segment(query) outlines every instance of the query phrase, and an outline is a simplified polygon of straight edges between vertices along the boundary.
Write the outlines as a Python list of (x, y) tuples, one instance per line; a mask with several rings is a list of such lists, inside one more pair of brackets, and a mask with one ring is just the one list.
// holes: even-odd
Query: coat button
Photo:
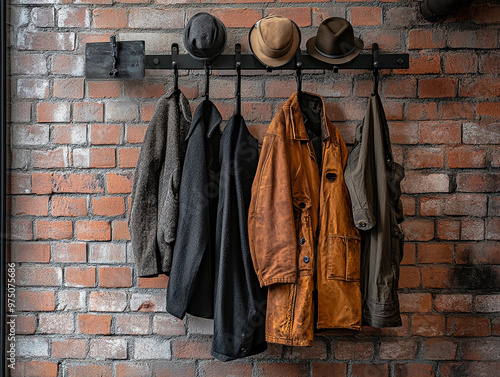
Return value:
[(328, 180), (333, 182), (334, 181), (337, 179), (337, 174), (333, 173), (328, 173), (327, 172), (326, 177)]
[(358, 224), (362, 227), (366, 227), (367, 223), (366, 225), (366, 222), (362, 221)]
[(245, 354), (247, 352), (247, 348), (243, 347), (242, 347), (240, 351), (241, 351), (242, 354)]
[(310, 259), (308, 256), (305, 256), (303, 259), (303, 260), (305, 263), (309, 263)]
[(300, 208), (305, 208), (306, 206), (307, 205), (303, 202), (299, 203), (299, 205)]
[(306, 241), (305, 238), (300, 238), (299, 241), (300, 246), (301, 245), (305, 244)]

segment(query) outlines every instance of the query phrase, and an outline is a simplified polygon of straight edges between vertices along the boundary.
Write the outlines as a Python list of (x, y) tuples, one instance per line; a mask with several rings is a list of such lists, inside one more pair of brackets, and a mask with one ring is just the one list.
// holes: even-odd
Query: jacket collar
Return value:
[(203, 100), (200, 105), (196, 108), (190, 128), (186, 137), (187, 140), (194, 131), (199, 124), (203, 129), (206, 133), (206, 137), (210, 139), (213, 134), (217, 129), (220, 133), (220, 124), (222, 120), (222, 116), (214, 104), (209, 100)]
[[(287, 102), (290, 108), (290, 117), (293, 136), (295, 140), (309, 140), (309, 139), (302, 114), (297, 91), (289, 99)], [(326, 116), (326, 110), (324, 100), (320, 95), (307, 92), (301, 92), (301, 95), (312, 97), (315, 97), (321, 101), (321, 114), (322, 122), (321, 126), (322, 132), (322, 140), (325, 141), (328, 139), (335, 142), (335, 133), (331, 131), (331, 126), (330, 122)]]

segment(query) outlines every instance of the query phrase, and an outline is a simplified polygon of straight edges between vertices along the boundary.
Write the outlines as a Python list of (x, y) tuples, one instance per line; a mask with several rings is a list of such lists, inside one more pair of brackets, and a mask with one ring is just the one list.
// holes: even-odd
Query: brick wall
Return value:
[[(491, 376), (500, 366), (500, 269), (500, 149), (500, 5), (494, 1), (476, 1), (442, 23), (429, 24), (419, 16), (417, 1), (384, 0), (380, 1), (234, 0), (217, 1), (163, 0), (10, 0), (10, 39), (11, 43), (10, 182), (9, 188), (11, 255), (17, 266), (17, 360), (15, 376), (223, 376), (231, 373), (240, 376)], [(141, 142), (156, 101), (173, 82), (168, 71), (148, 71), (146, 79), (131, 81), (87, 81), (84, 76), (84, 54), (86, 42), (109, 41), (110, 34), (117, 33), (119, 40), (145, 40), (147, 53), (167, 53), (173, 41), (182, 44), (181, 33), (187, 19), (202, 9), (220, 17), (228, 28), (229, 52), (238, 41), (248, 54), (247, 29), (263, 15), (272, 12), (290, 17), (302, 28), (302, 48), (324, 18), (335, 15), (349, 19), (368, 47), (377, 42), (383, 52), (411, 53), (410, 70), (381, 73), (381, 95), (388, 114), (396, 159), (405, 166), (407, 177), (403, 180), (406, 242), (400, 285), (403, 327), (381, 330), (365, 327), (360, 334), (317, 337), (313, 348), (290, 348), (273, 345), (262, 355), (224, 365), (209, 358), (211, 322), (191, 317), (182, 322), (165, 313), (166, 278), (137, 278), (129, 242), (127, 219), (132, 178)], [(349, 144), (353, 142), (355, 125), (362, 119), (372, 83), (369, 71), (338, 72), (304, 72), (304, 89), (324, 95), (330, 116)], [(275, 72), (259, 76), (247, 72), (243, 80), (243, 112), (254, 134), (262, 139), (270, 120), (295, 87), (293, 72)], [(211, 96), (227, 121), (234, 108), (234, 72), (216, 72), (211, 82)], [(179, 82), (194, 106), (201, 101), (204, 82), (200, 72), (182, 75)]]

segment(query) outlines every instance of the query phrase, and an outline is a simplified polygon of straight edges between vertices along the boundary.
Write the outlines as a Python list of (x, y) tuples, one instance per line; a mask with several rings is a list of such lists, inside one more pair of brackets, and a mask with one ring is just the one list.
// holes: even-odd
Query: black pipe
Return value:
[(427, 21), (434, 22), (439, 20), (445, 17), (449, 14), (455, 11), (459, 6), (462, 0), (424, 0), (420, 6), (420, 10), (422, 15)]
[(7, 1), (0, 1), (0, 21), (1, 25), (0, 34), (0, 66), (1, 64), (0, 82), (0, 177), (0, 272), (0, 339), (1, 370), (3, 375), (7, 375), (6, 335), (5, 331), (6, 321), (6, 279), (7, 257), (6, 240), (7, 236), (6, 217), (6, 195), (7, 181), (6, 177), (7, 143), (7, 65)]

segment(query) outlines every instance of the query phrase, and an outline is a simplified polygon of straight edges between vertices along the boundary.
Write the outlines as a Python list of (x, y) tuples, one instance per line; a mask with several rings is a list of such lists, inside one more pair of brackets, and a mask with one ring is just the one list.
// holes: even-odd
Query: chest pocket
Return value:
[(349, 236), (334, 234), (330, 234), (328, 238), (328, 261), (327, 278), (333, 280), (356, 281), (360, 281), (360, 267), (361, 241), (359, 236)]

